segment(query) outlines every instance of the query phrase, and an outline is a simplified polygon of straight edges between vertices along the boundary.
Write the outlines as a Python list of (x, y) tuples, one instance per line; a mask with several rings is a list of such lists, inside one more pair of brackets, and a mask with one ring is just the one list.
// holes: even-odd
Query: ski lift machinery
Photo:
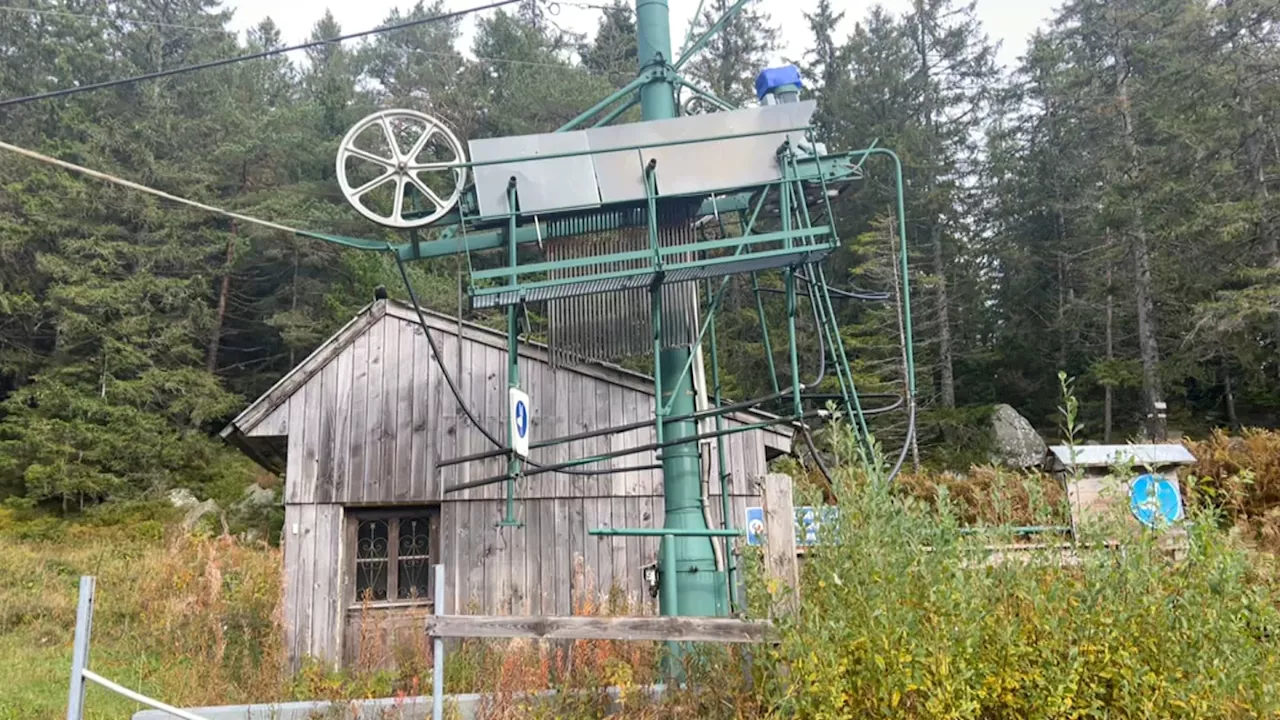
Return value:
[[(437, 117), (411, 110), (384, 110), (360, 120), (341, 141), (335, 170), (344, 196), (361, 214), (376, 223), (408, 232), (407, 242), (385, 246), (394, 254), (411, 299), (418, 305), (404, 263), (453, 255), (466, 256), (471, 306), (505, 310), (508, 341), (509, 419), (505, 443), (475, 423), (495, 446), (493, 450), (442, 462), (447, 465), (506, 455), (506, 474), (454, 484), (446, 492), (505, 482), (505, 524), (515, 524), (515, 479), (551, 472), (592, 474), (582, 466), (642, 452), (660, 453), (666, 511), (660, 528), (601, 528), (592, 534), (662, 537), (656, 578), (662, 615), (725, 616), (741, 608), (730, 541), (744, 532), (734, 527), (727, 493), (721, 492), (723, 527), (710, 528), (702, 499), (703, 456), (716, 449), (721, 474), (727, 473), (721, 439), (730, 433), (785, 423), (804, 434), (826, 414), (825, 401), (833, 398), (853, 429), (865, 441), (868, 415), (902, 408), (908, 414), (908, 434), (891, 475), (900, 468), (914, 429), (914, 378), (901, 166), (895, 154), (879, 147), (829, 154), (812, 130), (815, 101), (802, 99), (802, 78), (793, 66), (763, 70), (756, 81), (759, 106), (737, 109), (681, 76), (681, 69), (747, 2), (741, 0), (673, 60), (667, 0), (636, 0), (639, 70), (635, 79), (552, 133), (470, 140), (466, 147)], [(840, 332), (833, 300), (851, 295), (829, 286), (823, 262), (839, 245), (829, 201), (861, 177), (864, 163), (872, 156), (888, 157), (894, 170), (906, 374), (900, 396), (876, 409), (863, 407)], [(517, 351), (524, 308), (535, 303), (544, 311), (551, 362), (560, 365), (652, 355), (656, 443), (554, 464), (538, 465), (523, 456), (530, 409), (520, 390)], [(715, 322), (726, 287), (734, 276), (752, 279), (774, 391), (765, 397), (729, 403), (721, 396)], [(764, 271), (781, 273), (784, 283), (788, 379), (779, 380), (756, 279)], [(831, 367), (836, 392), (806, 394), (796, 337), (798, 298), (807, 296), (820, 347), (820, 376)], [(766, 407), (775, 411), (761, 423), (727, 426), (728, 412)], [(627, 426), (534, 441), (535, 449), (633, 428)], [(477, 268), (471, 260), (482, 253), (506, 255), (500, 264)], [(638, 104), (642, 122), (611, 124)], [(446, 382), (459, 394), (442, 363)], [(694, 115), (695, 104), (712, 111)], [(705, 382), (708, 355), (711, 385)]]

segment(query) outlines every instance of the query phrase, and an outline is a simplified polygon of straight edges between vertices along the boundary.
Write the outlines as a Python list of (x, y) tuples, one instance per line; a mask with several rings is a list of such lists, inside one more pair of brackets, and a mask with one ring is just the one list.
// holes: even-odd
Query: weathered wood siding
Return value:
[[(452, 484), (504, 474), (506, 461), (502, 457), (438, 468), (441, 460), (490, 450), (493, 446), (462, 411), (431, 356), (431, 349), (411, 309), (383, 301), (373, 305), (234, 421), (242, 445), (285, 436), (285, 526), (286, 620), (290, 657), (351, 658), (348, 598), (352, 596), (342, 531), (344, 508), (440, 504), (440, 558), (447, 570), (447, 612), (568, 615), (601, 604), (611, 591), (625, 593), (637, 614), (655, 610), (642, 582), (642, 567), (656, 560), (658, 539), (589, 537), (588, 530), (600, 527), (651, 527), (661, 525), (663, 514), (661, 471), (647, 470), (587, 476), (553, 472), (520, 480), (516, 488), (518, 527), (497, 527), (504, 510), (504, 483), (456, 493), (445, 492)], [(608, 367), (554, 369), (541, 346), (521, 345), (520, 381), (531, 400), (531, 438), (551, 438), (653, 418), (653, 386), (648, 379)], [(507, 349), (502, 334), (429, 315), (432, 334), (468, 408), (494, 437), (506, 441)], [(747, 505), (759, 503), (755, 481), (766, 473), (766, 449), (789, 451), (789, 438), (782, 432), (756, 430), (724, 437), (734, 524), (741, 526)], [(533, 463), (548, 464), (654, 442), (654, 428), (649, 427), (533, 451)], [(721, 518), (715, 443), (704, 444), (704, 466), (711, 476), (709, 514), (717, 526)], [(604, 470), (656, 464), (653, 451), (607, 460), (582, 469)], [(753, 416), (731, 416), (728, 425), (758, 421)]]
[(285, 648), (289, 658), (295, 662), (301, 657), (340, 658), (341, 628), (344, 610), (341, 589), (346, 550), (342, 541), (344, 512), (341, 506), (334, 504), (286, 505), (283, 533), (284, 561), (284, 620)]
[[(494, 445), (467, 418), (441, 376), (421, 327), (396, 306), (370, 313), (371, 322), (360, 324), (348, 342), (307, 360), (323, 363), (298, 385), (280, 387), (289, 392), (272, 407), (247, 411), (237, 423), (247, 438), (288, 436), (285, 503), (332, 503), (375, 506), (449, 500), (495, 499), (503, 496), (502, 484), (447, 495), (443, 490), (452, 484), (504, 474), (506, 461), (502, 457), (450, 466), (435, 472), (438, 460), (490, 450)], [(640, 378), (602, 368), (556, 369), (547, 364), (545, 351), (535, 346), (522, 346), (520, 362), (521, 385), (532, 399), (531, 438), (547, 438), (644, 420), (654, 415), (652, 387)], [(493, 437), (506, 441), (506, 339), (482, 328), (463, 326), (460, 339), (455, 328), (435, 327), (433, 336), (470, 410)], [(661, 495), (661, 471), (650, 470), (593, 477), (563, 473), (542, 474), (520, 482), (519, 495), (526, 498), (570, 498)], [(783, 434), (754, 430), (725, 438), (735, 492), (750, 492), (749, 478), (764, 472), (766, 446), (785, 452), (790, 444)], [(546, 464), (654, 442), (654, 429), (646, 428), (533, 451), (532, 462)], [(595, 470), (655, 464), (654, 452), (621, 457), (582, 468)], [(728, 425), (740, 424), (739, 416), (731, 416)]]

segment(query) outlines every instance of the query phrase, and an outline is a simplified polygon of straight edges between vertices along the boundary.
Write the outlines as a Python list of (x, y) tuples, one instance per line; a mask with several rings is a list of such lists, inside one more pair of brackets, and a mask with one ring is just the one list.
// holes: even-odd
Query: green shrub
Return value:
[[(944, 492), (934, 505), (892, 492), (875, 476), (843, 469), (836, 478), (841, 499), (841, 520), (821, 545), (810, 550), (802, 566), (802, 604), (798, 615), (781, 620), (782, 640), (760, 667), (761, 694), (778, 717), (831, 718), (1238, 718), (1280, 717), (1279, 593), (1216, 528), (1212, 516), (1192, 515), (1186, 557), (1174, 563), (1148, 537), (1121, 549), (1079, 549), (1074, 563), (1063, 563), (1056, 552), (1047, 563), (988, 562), (980, 541), (960, 534), (960, 517)], [(857, 466), (847, 446), (842, 467)]]

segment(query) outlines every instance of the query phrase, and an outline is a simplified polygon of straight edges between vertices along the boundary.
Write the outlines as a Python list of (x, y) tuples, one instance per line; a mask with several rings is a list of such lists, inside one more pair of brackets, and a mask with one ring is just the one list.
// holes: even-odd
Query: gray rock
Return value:
[(167, 498), (170, 504), (176, 508), (183, 509), (193, 507), (199, 504), (198, 500), (190, 490), (183, 488), (176, 488), (169, 491)]
[(1007, 404), (1000, 404), (995, 407), (991, 420), (995, 441), (995, 449), (992, 459), (994, 463), (1020, 469), (1040, 465), (1045, 457), (1047, 446), (1028, 420)]
[(246, 487), (243, 497), (237, 505), (243, 508), (264, 507), (269, 507), (276, 504), (276, 499), (275, 492), (268, 488), (263, 488), (255, 482)]
[(183, 528), (188, 531), (194, 529), (201, 519), (208, 515), (219, 513), (219, 506), (214, 500), (206, 500), (191, 507), (187, 512), (182, 522)]

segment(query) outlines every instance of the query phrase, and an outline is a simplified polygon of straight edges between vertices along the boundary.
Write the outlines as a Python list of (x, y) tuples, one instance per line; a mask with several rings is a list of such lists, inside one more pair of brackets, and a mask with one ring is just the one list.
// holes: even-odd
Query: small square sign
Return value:
[[(794, 508), (794, 528), (796, 545), (800, 547), (818, 545), (820, 529), (824, 523), (834, 524), (838, 518), (838, 508), (831, 506), (799, 506)], [(762, 507), (746, 507), (746, 527), (747, 541), (750, 546), (763, 544), (765, 535), (764, 512)]]
[(764, 525), (764, 513), (762, 507), (748, 507), (746, 510), (746, 528), (748, 545), (759, 545), (763, 543)]

